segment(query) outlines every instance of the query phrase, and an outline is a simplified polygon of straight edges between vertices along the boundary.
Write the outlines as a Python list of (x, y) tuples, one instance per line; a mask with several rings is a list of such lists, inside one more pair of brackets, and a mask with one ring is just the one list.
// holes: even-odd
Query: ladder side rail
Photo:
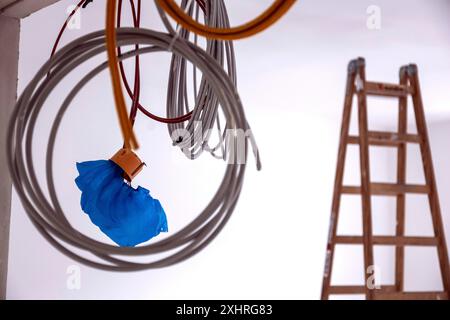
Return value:
[(445, 238), (443, 225), (437, 190), (436, 182), (435, 178), (430, 146), (426, 123), (418, 75), (418, 70), (416, 65), (412, 64), (408, 66), (408, 75), (414, 91), (412, 95), (416, 121), (417, 130), (422, 139), (420, 146), (421, 153), (426, 182), (431, 190), (428, 195), (434, 232), (439, 242), (438, 249), (438, 253), (444, 290), (448, 293), (450, 293), (450, 277), (449, 260)]
[[(396, 291), (400, 292), (404, 291), (404, 246), (396, 246), (395, 251), (395, 283)], [(405, 237), (405, 194), (398, 194), (396, 201), (396, 237)], [(406, 185), (406, 168), (407, 146), (406, 142), (398, 145), (397, 154), (397, 184)], [(399, 136), (405, 136), (407, 133), (407, 108), (408, 96), (399, 97), (398, 129)], [(401, 86), (407, 86), (408, 82), (406, 67), (401, 67), (399, 74), (400, 81), (399, 82)]]
[(346, 88), (346, 92), (343, 111), (337, 162), (337, 166), (335, 178), (331, 214), (329, 225), (329, 229), (323, 278), (321, 298), (323, 300), (328, 299), (330, 294), (331, 276), (335, 245), (334, 240), (336, 236), (341, 196), (341, 191), (343, 182), (347, 145), (347, 139), (349, 135), (349, 131), (353, 98), (354, 94), (354, 84), (356, 73), (356, 61), (354, 60), (349, 63)]
[(374, 287), (369, 285), (369, 270), (370, 272), (371, 281), (375, 281), (374, 268), (373, 246), (372, 231), (371, 196), (370, 183), (370, 170), (369, 147), (368, 131), (367, 108), (367, 96), (364, 89), (366, 79), (365, 76), (365, 64), (363, 59), (360, 59), (361, 62), (357, 73), (359, 78), (355, 81), (361, 81), (362, 87), (357, 91), (358, 103), (358, 121), (359, 125), (360, 151), (361, 188), (363, 224), (363, 239), (364, 261), (365, 287), (366, 299), (371, 300), (374, 298)]

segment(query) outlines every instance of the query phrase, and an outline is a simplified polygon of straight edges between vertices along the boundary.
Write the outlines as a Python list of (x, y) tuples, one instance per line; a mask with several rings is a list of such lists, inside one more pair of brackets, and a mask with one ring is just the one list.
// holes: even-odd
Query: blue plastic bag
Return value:
[(98, 160), (76, 163), (79, 175), (75, 180), (78, 187), (82, 192), (81, 199), (81, 206), (84, 212), (88, 214), (91, 220), (96, 226), (119, 246), (131, 247), (147, 241), (160, 233), (168, 231), (166, 215), (159, 201), (151, 197), (148, 190), (139, 186), (136, 190), (123, 180), (123, 170), (111, 160)]

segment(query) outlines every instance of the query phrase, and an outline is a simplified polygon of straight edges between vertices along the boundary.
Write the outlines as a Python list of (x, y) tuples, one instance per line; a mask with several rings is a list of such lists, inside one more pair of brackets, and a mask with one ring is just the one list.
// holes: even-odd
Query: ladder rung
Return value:
[[(334, 286), (330, 286), (329, 291), (330, 294), (336, 294), (334, 295), (343, 294), (364, 294), (365, 292), (365, 287), (363, 286), (358, 286), (336, 285), (332, 285)], [(391, 292), (395, 292), (395, 286), (391, 285), (386, 285), (388, 286), (381, 286), (381, 289), (375, 289), (379, 292), (387, 293)]]
[(380, 292), (374, 291), (374, 298), (378, 300), (448, 300), (448, 294), (445, 292), (437, 292), (439, 291), (433, 292)]
[[(448, 296), (446, 292), (438, 292), (440, 291), (432, 292), (396, 292), (395, 286), (391, 285), (385, 285), (387, 286), (382, 286), (378, 289), (374, 289), (374, 298), (380, 300), (420, 300), (418, 299), (427, 300), (447, 300)], [(361, 294), (365, 294), (366, 290), (365, 286), (353, 286), (339, 285), (329, 286), (329, 294), (332, 295)]]
[[(393, 132), (369, 131), (368, 134), (368, 140), (369, 144), (373, 145), (382, 146), (391, 146), (395, 147), (401, 144), (408, 143), (420, 143), (421, 139), (419, 135), (411, 134), (400, 134)], [(348, 136), (347, 142), (351, 144), (360, 144), (359, 136)]]
[[(430, 237), (392, 236), (372, 236), (372, 241), (374, 245), (384, 245), (407, 246), (438, 246), (438, 239), (435, 237)], [(363, 244), (363, 236), (335, 236), (335, 244)]]
[[(425, 185), (415, 185), (405, 184), (407, 185), (400, 184), (378, 183), (370, 183), (370, 193), (373, 195), (384, 195), (393, 196), (407, 193), (428, 194), (429, 192), (429, 187)], [(357, 186), (343, 186), (341, 192), (345, 194), (361, 194), (361, 187)]]
[(413, 92), (410, 87), (404, 85), (384, 83), (370, 82), (366, 82), (364, 88), (367, 95), (383, 96), (388, 97), (404, 97)]

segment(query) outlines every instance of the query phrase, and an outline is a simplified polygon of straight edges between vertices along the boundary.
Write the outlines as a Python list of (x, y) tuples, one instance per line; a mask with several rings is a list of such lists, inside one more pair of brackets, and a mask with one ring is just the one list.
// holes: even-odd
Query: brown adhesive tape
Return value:
[(124, 172), (124, 178), (131, 182), (135, 176), (139, 174), (145, 164), (141, 160), (131, 149), (121, 148), (110, 160), (112, 161), (120, 167)]

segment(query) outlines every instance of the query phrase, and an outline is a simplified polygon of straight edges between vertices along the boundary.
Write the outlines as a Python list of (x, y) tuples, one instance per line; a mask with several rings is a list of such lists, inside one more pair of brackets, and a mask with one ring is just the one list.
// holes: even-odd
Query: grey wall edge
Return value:
[(6, 159), (6, 134), (8, 121), (15, 104), (17, 96), (18, 67), (19, 49), (20, 19), (13, 18), (0, 15), (0, 43), (8, 45), (0, 45), (0, 144), (0, 170), (2, 177), (0, 180), (0, 299), (6, 299), (6, 289), (8, 262), (11, 197), (12, 187)]

